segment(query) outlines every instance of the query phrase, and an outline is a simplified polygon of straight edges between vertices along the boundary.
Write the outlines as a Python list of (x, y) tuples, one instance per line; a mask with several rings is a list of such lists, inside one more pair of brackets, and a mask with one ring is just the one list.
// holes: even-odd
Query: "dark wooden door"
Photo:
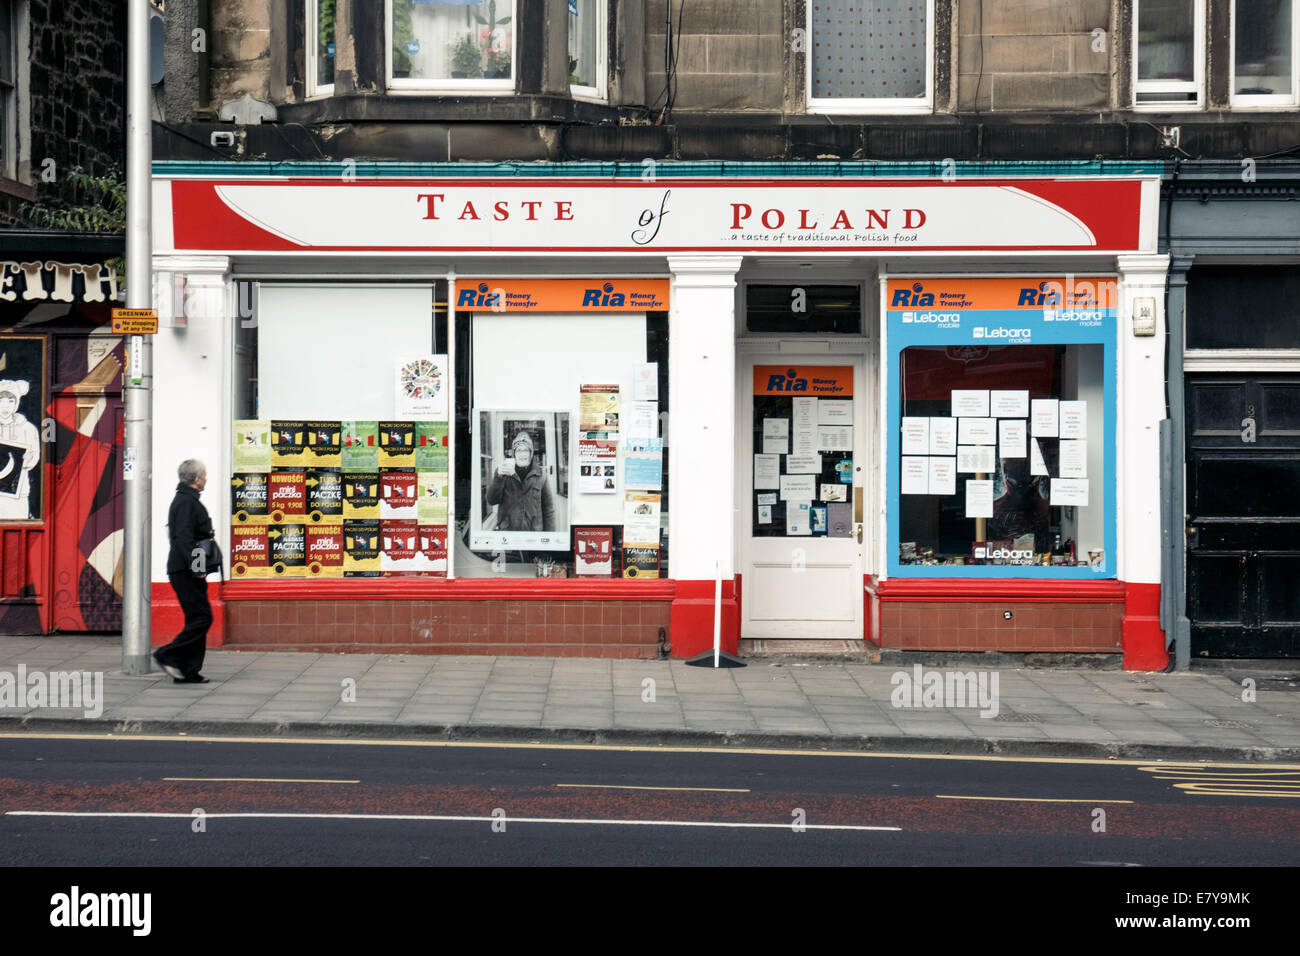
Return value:
[(1189, 375), (1187, 382), (1187, 592), (1193, 656), (1219, 658), (1300, 658), (1300, 375)]

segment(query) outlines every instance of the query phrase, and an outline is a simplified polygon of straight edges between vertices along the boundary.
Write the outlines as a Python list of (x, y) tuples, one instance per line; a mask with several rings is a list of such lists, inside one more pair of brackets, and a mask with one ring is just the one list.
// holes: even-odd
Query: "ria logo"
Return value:
[(625, 305), (625, 297), (623, 293), (615, 293), (613, 283), (605, 282), (601, 289), (584, 289), (582, 306), (617, 307)]
[(890, 308), (923, 307), (934, 307), (935, 301), (933, 293), (924, 292), (923, 283), (917, 282), (912, 285), (911, 289), (895, 289)]
[(498, 293), (491, 291), (487, 282), (480, 282), (476, 288), (466, 288), (459, 290), (457, 301), (457, 308), (492, 308), (498, 305), (499, 299)]

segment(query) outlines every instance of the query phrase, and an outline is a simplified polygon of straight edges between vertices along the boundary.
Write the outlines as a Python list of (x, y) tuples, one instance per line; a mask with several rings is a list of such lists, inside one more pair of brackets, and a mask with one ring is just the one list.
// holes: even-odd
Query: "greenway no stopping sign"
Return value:
[(158, 321), (156, 309), (142, 309), (112, 308), (111, 320), (113, 333), (135, 335), (144, 334), (156, 334), (158, 330)]

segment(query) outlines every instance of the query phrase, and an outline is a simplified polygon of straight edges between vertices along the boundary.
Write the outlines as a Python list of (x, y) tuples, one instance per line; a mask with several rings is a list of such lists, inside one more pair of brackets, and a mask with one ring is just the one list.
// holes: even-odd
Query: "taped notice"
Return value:
[(124, 480), (133, 480), (135, 476), (135, 469), (137, 457), (137, 449), (133, 446), (128, 446), (124, 448), (123, 463), (123, 476)]

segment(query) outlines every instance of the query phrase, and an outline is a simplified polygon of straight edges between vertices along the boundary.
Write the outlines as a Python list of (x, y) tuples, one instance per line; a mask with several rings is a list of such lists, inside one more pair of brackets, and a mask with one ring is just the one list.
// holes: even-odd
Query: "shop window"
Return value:
[(1297, 0), (1232, 0), (1232, 65), (1231, 102), (1234, 107), (1284, 107), (1297, 105), (1297, 49), (1300, 45), (1300, 19), (1297, 15)]
[(828, 111), (929, 111), (932, 101), (934, 0), (808, 0), (808, 100), (810, 109)]
[(746, 330), (751, 333), (789, 333), (793, 332), (859, 334), (862, 328), (861, 309), (861, 288), (856, 285), (771, 285), (749, 284), (745, 286)]
[(607, 0), (568, 0), (569, 27), (568, 32), (568, 64), (571, 89), (575, 94), (601, 98), (605, 97), (606, 53), (606, 12)]
[(1135, 105), (1163, 108), (1194, 107), (1200, 106), (1204, 51), (1204, 0), (1134, 0), (1134, 29)]
[[(1081, 280), (1075, 285), (1036, 280), (931, 280), (890, 283), (889, 338), (893, 346), (889, 379), (897, 383), (889, 399), (893, 424), (887, 479), (890, 573), (903, 576), (1064, 577), (1114, 576), (1113, 483), (1113, 280)], [(1054, 297), (1053, 287), (1070, 290)]]
[(1188, 272), (1186, 319), (1187, 348), (1203, 350), (1224, 349), (1300, 349), (1300, 275), (1293, 266), (1276, 267), (1197, 267)]
[(307, 9), (308, 96), (332, 95), (334, 81), (336, 0), (308, 0)]
[(0, 0), (0, 175), (13, 180), (17, 177), (17, 158), (16, 154), (17, 134), (17, 70), (15, 0)]
[(489, 92), (513, 89), (515, 72), (514, 35), (516, 20), (514, 0), (386, 0), (389, 32), (389, 85), (397, 89), (448, 88)]
[[(455, 572), (458, 577), (497, 578), (565, 577), (650, 579), (668, 577), (666, 433), (668, 348), (666, 313), (659, 312), (495, 312), (485, 300), (486, 308), (456, 311), (456, 353)], [(507, 302), (544, 299), (544, 282), (521, 282), (498, 294)], [(484, 291), (498, 289), (497, 282), (478, 282)], [(471, 300), (477, 284), (464, 279)]]

